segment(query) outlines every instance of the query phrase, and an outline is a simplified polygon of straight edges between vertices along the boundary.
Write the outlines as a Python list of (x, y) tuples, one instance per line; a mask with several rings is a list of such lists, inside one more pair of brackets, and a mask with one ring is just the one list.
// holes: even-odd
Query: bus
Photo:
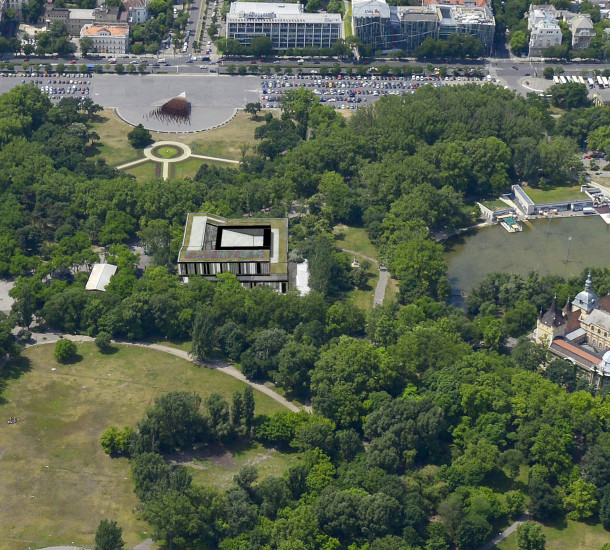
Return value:
[(596, 76), (597, 84), (601, 87), (603, 87), (603, 82), (601, 76), (597, 76), (597, 78)]
[(553, 76), (553, 81), (555, 84), (559, 84), (560, 82), (560, 80), (558, 76), (556, 75)]
[(567, 83), (566, 78), (562, 75), (559, 77), (560, 79), (561, 84), (563, 84)]

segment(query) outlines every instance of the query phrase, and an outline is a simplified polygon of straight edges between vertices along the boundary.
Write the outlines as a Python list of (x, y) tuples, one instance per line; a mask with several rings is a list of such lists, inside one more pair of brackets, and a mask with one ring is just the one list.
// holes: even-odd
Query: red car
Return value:
[(76, 64), (76, 60), (71, 60), (70, 63), (72, 64)]
[(29, 58), (28, 57), (24, 57), (23, 60), (23, 62), (28, 62), (29, 60)]

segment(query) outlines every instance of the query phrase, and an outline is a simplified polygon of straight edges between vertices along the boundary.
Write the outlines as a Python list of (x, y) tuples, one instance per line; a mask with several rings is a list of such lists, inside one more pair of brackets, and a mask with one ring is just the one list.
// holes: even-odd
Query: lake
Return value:
[(462, 292), (468, 293), (471, 288), (483, 279), (486, 274), (496, 271), (507, 272), (525, 275), (532, 271), (538, 271), (541, 275), (554, 274), (565, 276), (577, 275), (585, 266), (610, 267), (610, 227), (599, 216), (584, 216), (562, 218), (533, 220), (522, 224), (523, 232), (511, 234), (498, 225), (482, 229), (471, 235), (458, 237), (448, 242), (448, 251), (445, 257), (448, 264), (448, 274), (454, 295), (458, 295)]

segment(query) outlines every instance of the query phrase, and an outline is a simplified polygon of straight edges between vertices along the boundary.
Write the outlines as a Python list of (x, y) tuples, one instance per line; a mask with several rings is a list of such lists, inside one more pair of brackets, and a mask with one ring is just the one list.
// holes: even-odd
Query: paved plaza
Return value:
[[(118, 115), (127, 122), (133, 125), (141, 124), (149, 130), (181, 133), (205, 130), (221, 125), (231, 119), (238, 108), (243, 108), (247, 102), (257, 101), (258, 78), (251, 76), (242, 77), (211, 75), (148, 75), (144, 76), (126, 75), (95, 75), (92, 79), (92, 100), (106, 108), (115, 108)], [(172, 122), (160, 120), (150, 115), (153, 110), (184, 91), (191, 108), (190, 122)]]
[[(106, 108), (115, 108), (118, 115), (129, 124), (136, 125), (140, 123), (151, 131), (179, 133), (207, 130), (223, 124), (232, 118), (238, 108), (243, 108), (246, 103), (258, 101), (259, 93), (259, 76), (185, 75), (95, 75), (86, 77), (89, 82), (90, 94), (86, 96)], [(173, 122), (163, 121), (149, 115), (153, 110), (184, 91), (191, 107), (191, 117), (189, 122)], [(22, 83), (23, 76), (0, 78), (0, 93), (3, 93)], [(47, 85), (50, 78), (38, 77), (38, 81)], [(34, 78), (25, 78), (26, 83), (32, 83)], [(83, 96), (66, 96), (61, 97), (84, 97)]]

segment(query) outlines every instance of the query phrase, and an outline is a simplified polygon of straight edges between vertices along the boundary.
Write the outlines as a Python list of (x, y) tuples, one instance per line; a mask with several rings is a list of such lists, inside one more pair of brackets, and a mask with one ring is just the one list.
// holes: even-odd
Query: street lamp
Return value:
[(568, 237), (568, 241), (566, 257), (563, 262), (567, 264), (569, 260), (570, 244), (572, 239), (572, 235)]

